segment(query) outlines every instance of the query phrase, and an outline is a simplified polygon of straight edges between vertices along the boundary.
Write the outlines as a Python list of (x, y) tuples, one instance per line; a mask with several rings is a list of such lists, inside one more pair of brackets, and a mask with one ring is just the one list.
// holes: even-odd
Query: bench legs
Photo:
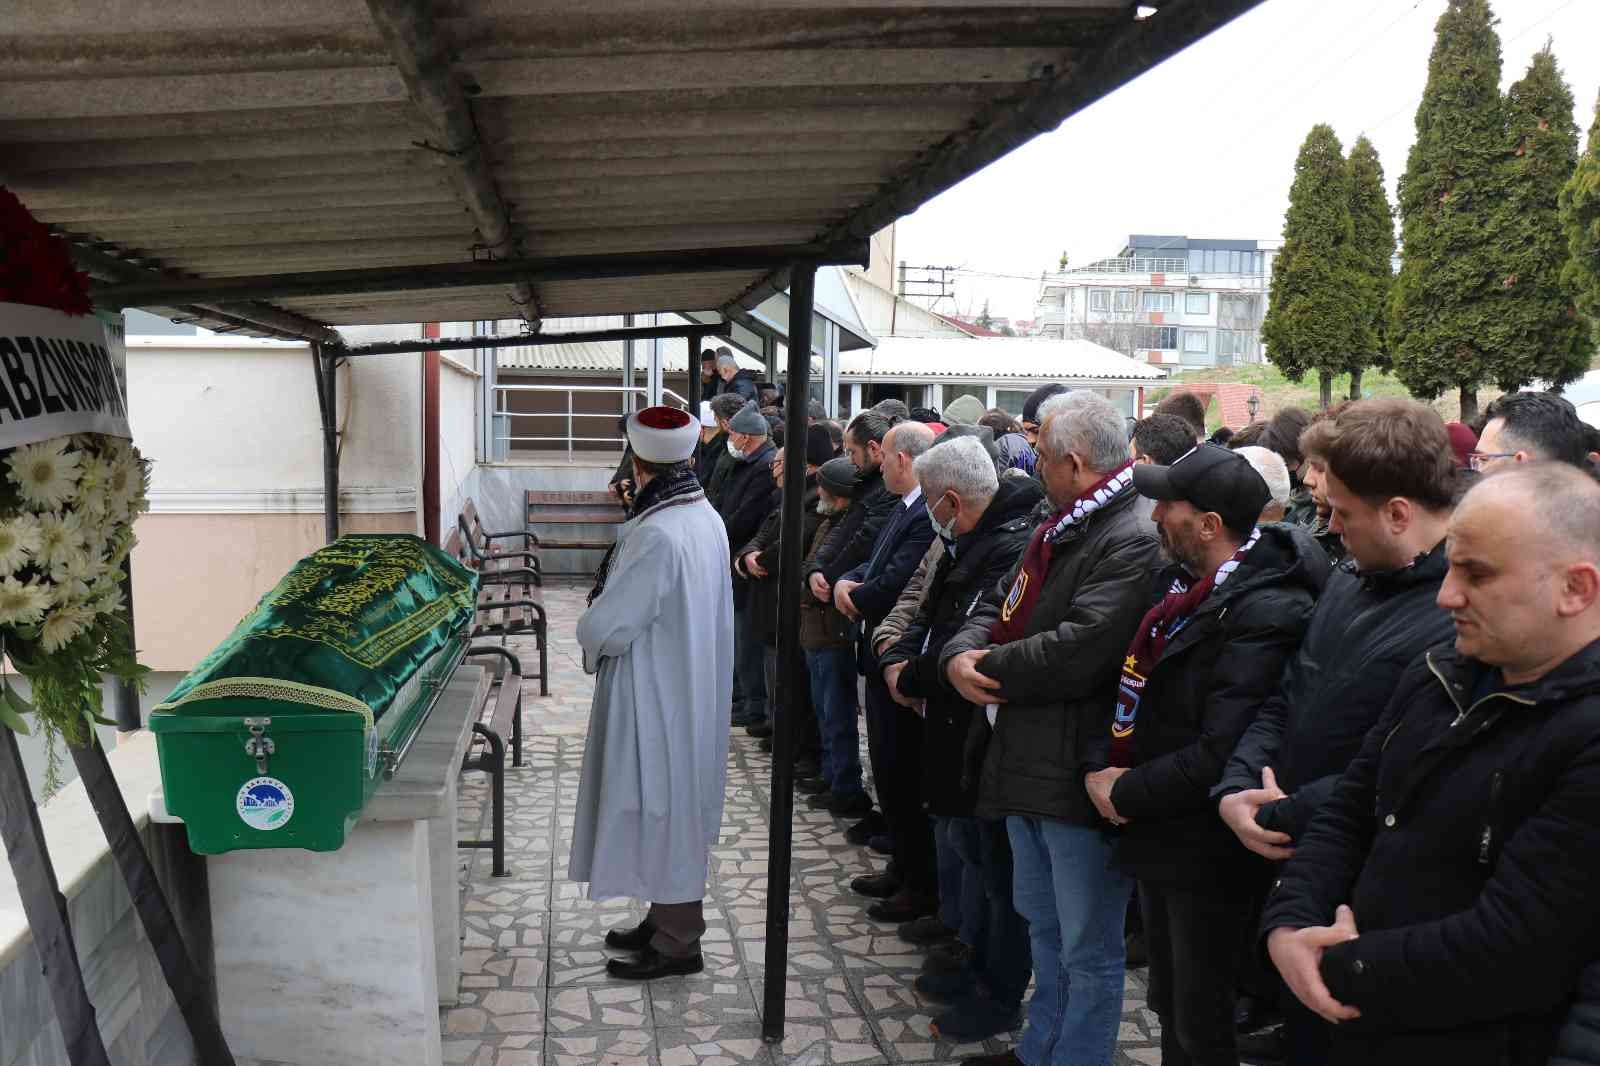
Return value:
[(465, 760), (463, 770), (477, 770), (489, 773), (491, 778), (491, 800), (492, 838), (488, 840), (463, 840), (458, 843), (458, 848), (468, 850), (492, 848), (492, 875), (496, 877), (507, 876), (504, 857), (505, 843), (505, 830), (504, 826), (505, 806), (504, 794), (505, 748), (503, 741), (494, 731), (479, 723), (474, 723), (471, 730), (485, 739), (488, 749), (483, 755)]

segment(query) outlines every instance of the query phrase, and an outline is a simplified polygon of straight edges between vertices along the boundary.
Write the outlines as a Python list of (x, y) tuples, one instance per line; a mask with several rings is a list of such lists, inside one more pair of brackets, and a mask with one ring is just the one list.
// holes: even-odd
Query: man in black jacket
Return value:
[(938, 665), (945, 643), (965, 625), (970, 610), (1010, 571), (1033, 533), (1032, 511), (1044, 495), (1032, 478), (999, 479), (992, 458), (977, 438), (942, 439), (914, 464), (932, 525), (946, 548), (928, 579), (921, 605), (894, 648), (882, 657), (886, 686), (901, 705), (915, 707), (924, 719), (920, 796), (922, 808), (934, 819), (942, 911), (957, 901), (960, 912), (946, 917), (973, 951), (969, 964), (956, 974), (928, 974), (917, 979), (917, 989), (926, 997), (954, 1005), (932, 1021), (939, 1037), (957, 1043), (970, 1043), (1014, 1028), (1031, 970), (1026, 922), (1016, 913), (1012, 899), (1011, 853), (1003, 821), (975, 817), (977, 779), (970, 761), (981, 761), (981, 743), (969, 753), (967, 742), (974, 713), (983, 713), (950, 687)]
[(717, 349), (716, 372), (718, 378), (717, 395), (734, 394), (746, 402), (756, 402), (758, 398), (757, 384), (758, 374), (753, 370), (741, 370), (731, 350), (726, 345)]
[(701, 476), (708, 501), (715, 507), (719, 508), (728, 477), (739, 464), (739, 459), (727, 436), (727, 424), (745, 405), (736, 394), (725, 394), (714, 397), (710, 402), (712, 413), (722, 430), (721, 437), (722, 443), (710, 452), (708, 466), (702, 467), (697, 463), (697, 476)]
[(896, 703), (887, 688), (872, 650), (872, 630), (893, 607), (933, 537), (913, 464), (933, 443), (934, 434), (926, 425), (907, 421), (891, 428), (880, 445), (884, 486), (899, 497), (900, 504), (882, 528), (869, 558), (833, 583), (834, 606), (862, 627), (856, 655), (866, 677), (866, 718), (869, 751), (877, 797), (893, 841), (893, 869), (882, 874), (854, 879), (852, 889), (877, 901), (867, 911), (877, 921), (900, 923), (932, 913), (937, 903), (932, 826), (919, 805), (922, 720)]
[(1048, 511), (1016, 566), (980, 602), (940, 655), (940, 669), (955, 692), (985, 711), (971, 725), (979, 739), (989, 734), (978, 786), (977, 816), (1005, 820), (1014, 858), (1014, 905), (1028, 923), (1035, 986), (1018, 1048), (977, 1061), (1006, 1066), (1109, 1066), (1115, 1051), (1124, 982), (1123, 923), (1132, 882), (1110, 867), (1110, 846), (1078, 772), (1090, 741), (1109, 728), (1121, 658), (1148, 603), (1151, 575), (1160, 563), (1155, 528), (1136, 511), (1124, 417), (1107, 400), (1089, 392), (1053, 396), (1041, 407), (1037, 470), (1048, 495)]
[[(750, 403), (729, 419), (729, 444), (736, 455), (734, 468), (726, 480), (718, 509), (724, 521), (731, 553), (738, 551), (750, 541), (781, 496), (769, 470), (776, 450), (768, 438), (768, 423)], [(748, 726), (767, 721), (767, 690), (765, 679), (764, 653), (757, 620), (751, 609), (748, 580), (736, 574), (733, 579), (735, 667), (743, 702), (733, 708), (732, 723), (736, 726)]]
[(1238, 740), (1277, 685), (1285, 664), (1300, 644), (1329, 568), (1322, 552), (1302, 529), (1285, 524), (1255, 525), (1270, 494), (1265, 483), (1242, 455), (1203, 443), (1171, 466), (1136, 465), (1133, 481), (1142, 494), (1158, 501), (1153, 515), (1167, 553), (1176, 562), (1161, 576), (1165, 594), (1143, 619), (1123, 661), (1114, 717), (1084, 785), (1105, 821), (1120, 828), (1115, 850), (1116, 866), (1137, 879), (1150, 957), (1149, 1004), (1162, 1021), (1162, 1062), (1171, 1066), (1237, 1064), (1234, 1025), (1236, 991), (1264, 863), (1244, 849), (1216, 817), (1210, 794)]
[[(1406, 667), (1424, 650), (1447, 639), (1452, 631), (1449, 615), (1434, 603), (1446, 570), (1444, 539), (1455, 491), (1455, 466), (1444, 424), (1432, 409), (1404, 398), (1360, 400), (1326, 423), (1320, 476), (1331, 507), (1331, 527), (1348, 544), (1349, 558), (1331, 572), (1303, 643), (1285, 671), (1276, 693), (1263, 705), (1235, 749), (1212, 796), (1220, 798), (1220, 816), (1246, 848), (1272, 860), (1286, 860), (1356, 753)], [(1286, 1034), (1290, 1061), (1305, 1066), (1325, 1061), (1329, 1030), (1310, 1012), (1290, 1011)]]
[(1291, 857), (1268, 903), (1263, 926), (1272, 960), (1301, 1002), (1334, 1024), (1334, 1063), (1530, 1066), (1547, 1062), (1582, 968), (1600, 953), (1600, 910), (1593, 905), (1600, 849), (1600, 488), (1584, 471), (1565, 463), (1508, 464), (1470, 489), (1450, 521), (1449, 568), (1437, 600), (1455, 621), (1455, 642), (1427, 651), (1401, 678), (1381, 718)]

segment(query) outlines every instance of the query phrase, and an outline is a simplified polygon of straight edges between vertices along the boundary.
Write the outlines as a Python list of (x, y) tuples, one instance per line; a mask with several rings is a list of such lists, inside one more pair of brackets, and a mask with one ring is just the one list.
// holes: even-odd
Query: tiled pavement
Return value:
[[(605, 976), (602, 937), (609, 927), (635, 924), (642, 912), (632, 901), (590, 902), (565, 876), (592, 686), (581, 667), (573, 633), (587, 587), (553, 586), (545, 590), (550, 629), (551, 696), (539, 697), (536, 681), (524, 686), (525, 766), (507, 773), (508, 878), (491, 877), (488, 851), (461, 852), (465, 931), (460, 1005), (443, 1012), (445, 1063), (481, 1066), (701, 1066), (937, 1063), (1008, 1046), (1009, 1040), (961, 1047), (933, 1040), (927, 1024), (936, 1010), (910, 988), (922, 957), (885, 927), (864, 918), (864, 901), (849, 891), (849, 880), (882, 862), (844, 840), (842, 823), (801, 806), (795, 814), (786, 1039), (772, 1048), (760, 1041), (771, 759), (738, 729), (730, 751), (723, 833), (711, 859), (704, 974), (641, 984), (615, 982)], [(1159, 1064), (1157, 1019), (1145, 1008), (1142, 972), (1129, 973), (1117, 1062)], [(462, 778), (460, 813), (462, 835), (486, 835), (487, 778), (476, 774)], [(531, 642), (515, 648), (527, 664), (537, 660)]]

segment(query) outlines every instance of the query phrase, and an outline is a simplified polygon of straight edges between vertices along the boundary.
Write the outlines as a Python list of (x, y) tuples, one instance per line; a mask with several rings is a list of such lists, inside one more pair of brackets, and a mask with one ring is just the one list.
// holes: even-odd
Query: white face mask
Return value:
[(726, 443), (726, 447), (730, 455), (737, 460), (743, 460), (745, 456), (730, 438)]
[(947, 524), (941, 525), (934, 516), (934, 510), (938, 503), (942, 501), (943, 497), (939, 501), (935, 501), (935, 505), (927, 508), (926, 513), (929, 521), (936, 535), (947, 545), (955, 540), (955, 527), (957, 516), (953, 511)]

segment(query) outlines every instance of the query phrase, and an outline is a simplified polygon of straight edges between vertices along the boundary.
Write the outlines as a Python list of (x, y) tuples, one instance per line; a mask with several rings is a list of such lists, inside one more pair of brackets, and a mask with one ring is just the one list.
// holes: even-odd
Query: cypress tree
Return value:
[(1570, 257), (1563, 273), (1563, 279), (1575, 296), (1580, 310), (1600, 321), (1600, 100), (1597, 100), (1594, 122), (1589, 131), (1587, 148), (1560, 195), (1560, 216), (1569, 244)]
[(1354, 229), (1350, 211), (1349, 183), (1341, 144), (1330, 126), (1318, 124), (1309, 133), (1298, 154), (1284, 227), (1284, 245), (1274, 263), (1268, 310), (1260, 329), (1273, 363), (1290, 379), (1298, 382), (1310, 369), (1319, 372), (1323, 407), (1331, 402), (1332, 377), (1348, 368), (1353, 352), (1370, 350), (1374, 342), (1359, 316), (1352, 313), (1351, 294), (1359, 283), (1353, 257)]
[(1508, 176), (1505, 115), (1499, 87), (1501, 72), (1500, 44), (1487, 0), (1452, 0), (1438, 21), (1427, 84), (1415, 118), (1416, 135), (1399, 188), (1402, 258), (1391, 296), (1389, 333), (1396, 374), (1413, 394), (1429, 400), (1451, 387), (1459, 389), (1462, 419), (1476, 417), (1476, 387), (1489, 377), (1488, 355), (1502, 348), (1509, 337), (1496, 302), (1505, 274), (1499, 269), (1507, 247), (1504, 201)]
[(1355, 352), (1350, 365), (1351, 380), (1349, 398), (1360, 399), (1362, 374), (1367, 365), (1389, 369), (1386, 310), (1393, 279), (1392, 260), (1396, 249), (1392, 209), (1385, 190), (1383, 169), (1375, 148), (1364, 134), (1352, 146), (1347, 163), (1353, 233), (1353, 254), (1361, 285), (1357, 292), (1358, 312), (1372, 344), (1371, 349)]
[(1526, 76), (1511, 86), (1505, 98), (1509, 140), (1506, 164), (1510, 172), (1505, 203), (1507, 234), (1497, 315), (1509, 332), (1504, 346), (1488, 354), (1490, 375), (1501, 390), (1513, 391), (1538, 380), (1561, 387), (1587, 371), (1593, 345), (1588, 321), (1578, 313), (1571, 284), (1561, 276), (1570, 256), (1568, 240), (1560, 221), (1558, 203), (1561, 191), (1575, 171), (1580, 136), (1573, 115), (1573, 100), (1548, 45), (1534, 57)]

